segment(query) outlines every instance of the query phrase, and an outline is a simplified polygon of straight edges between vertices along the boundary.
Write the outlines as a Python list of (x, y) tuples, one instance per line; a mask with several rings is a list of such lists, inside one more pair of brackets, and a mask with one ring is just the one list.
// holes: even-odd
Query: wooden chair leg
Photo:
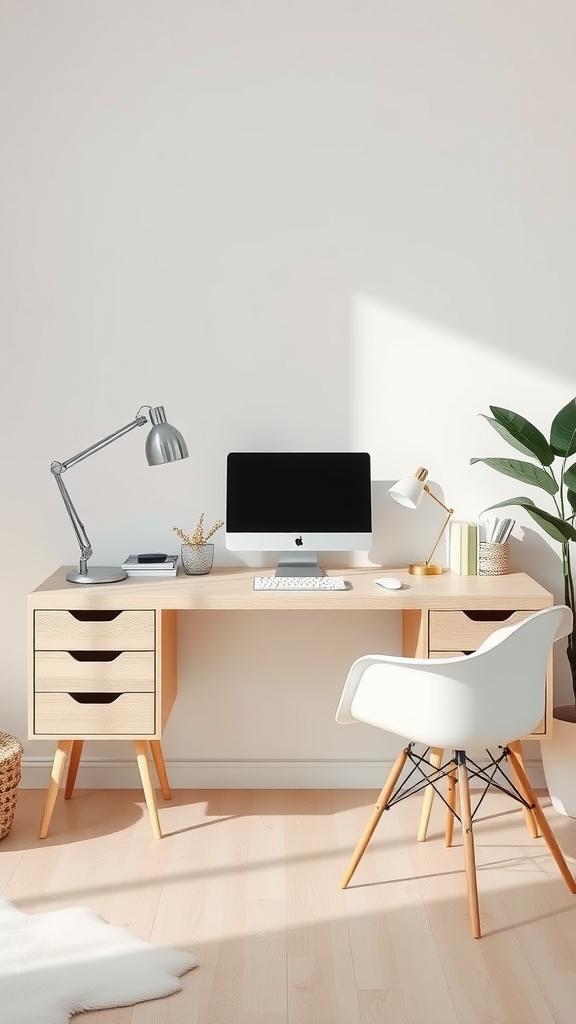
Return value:
[(162, 838), (157, 806), (149, 765), (146, 741), (140, 740), (134, 740), (134, 745), (136, 752), (137, 761), (146, 803), (150, 818), (152, 830), (154, 837), (158, 839)]
[(354, 873), (386, 806), (401, 773), (407, 758), (406, 750), (403, 750), (396, 759), (378, 799), (368, 823), (358, 842), (349, 865), (341, 880), (341, 888), (346, 888)]
[(570, 891), (576, 895), (576, 882), (566, 862), (551, 828), (527, 777), (525, 770), (514, 750), (509, 745), (509, 759), (519, 783), (519, 787), (525, 799), (532, 805), (533, 812), (542, 834), (551, 853)]
[(55, 754), (40, 827), (39, 836), (40, 840), (46, 838), (63, 774), (65, 767), (68, 754), (72, 746), (72, 740), (59, 740)]
[(160, 740), (150, 740), (149, 742), (152, 755), (156, 769), (163, 797), (167, 800), (171, 800), (171, 792), (166, 770), (161, 744)]
[(75, 786), (76, 779), (82, 753), (84, 740), (73, 740), (72, 745), (69, 764), (66, 781), (65, 790), (65, 799), (71, 799)]
[[(435, 792), (433, 787), (429, 784), (424, 791), (423, 801), (419, 828), (417, 836), (417, 841), (422, 842), (426, 840), (427, 833)], [(444, 753), (443, 748), (431, 748), (429, 758), (430, 762), (435, 769), (441, 766)]]
[[(539, 838), (541, 834), (535, 817), (532, 811), (528, 808), (524, 808), (524, 815), (527, 828), (532, 838)], [(514, 752), (525, 773), (525, 767), (522, 750), (521, 741), (515, 741), (509, 744), (509, 749)], [(510, 766), (518, 786), (519, 780), (515, 768), (514, 762), (510, 759)]]
[(448, 776), (448, 785), (446, 797), (449, 809), (447, 811), (445, 835), (445, 846), (450, 848), (452, 844), (456, 806), (456, 798), (457, 768), (454, 762)]
[(480, 938), (481, 933), (477, 886), (475, 854), (468, 773), (467, 771), (465, 755), (463, 751), (457, 751), (457, 766), (460, 806), (460, 813), (462, 825), (469, 908), (470, 926), (473, 937)]

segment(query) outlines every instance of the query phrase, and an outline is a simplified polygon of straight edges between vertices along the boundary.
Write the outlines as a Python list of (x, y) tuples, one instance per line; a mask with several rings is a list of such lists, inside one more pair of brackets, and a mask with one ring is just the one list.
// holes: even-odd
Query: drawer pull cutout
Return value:
[(71, 692), (68, 694), (73, 700), (80, 704), (110, 704), (114, 702), (120, 697), (122, 696), (122, 693), (93, 693)]
[(116, 660), (122, 652), (120, 651), (109, 651), (89, 650), (85, 651), (81, 650), (72, 650), (67, 653), (78, 662), (110, 662)]
[(473, 621), (483, 622), (484, 621), (496, 621), (501, 622), (505, 621), (515, 614), (515, 611), (505, 610), (463, 610), (464, 615)]
[(91, 611), (83, 610), (70, 610), (69, 613), (70, 614), (79, 621), (83, 622), (92, 621), (111, 621), (118, 617), (122, 612), (119, 610), (95, 610)]

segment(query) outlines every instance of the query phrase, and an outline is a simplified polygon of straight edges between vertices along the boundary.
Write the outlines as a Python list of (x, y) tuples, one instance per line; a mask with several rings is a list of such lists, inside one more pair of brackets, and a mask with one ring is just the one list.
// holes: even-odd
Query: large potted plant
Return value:
[[(574, 523), (576, 512), (576, 460), (568, 465), (570, 458), (576, 454), (576, 397), (557, 413), (552, 422), (548, 438), (528, 420), (516, 413), (500, 407), (490, 406), (492, 416), (483, 416), (499, 435), (530, 460), (514, 458), (472, 458), (471, 464), (481, 462), (509, 477), (543, 491), (554, 508), (553, 512), (540, 508), (530, 497), (518, 496), (493, 504), (490, 509), (512, 505), (521, 506), (546, 533), (561, 545), (565, 603), (576, 614), (570, 545), (576, 538)], [(576, 641), (576, 621), (567, 643), (567, 655), (575, 702), (553, 708), (554, 725), (553, 735), (543, 739), (541, 746), (544, 771), (553, 806), (560, 812), (576, 818)]]

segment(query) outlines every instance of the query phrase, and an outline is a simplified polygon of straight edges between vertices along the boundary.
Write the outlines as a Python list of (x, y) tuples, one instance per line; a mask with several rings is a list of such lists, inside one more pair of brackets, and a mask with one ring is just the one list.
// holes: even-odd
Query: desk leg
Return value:
[[(424, 790), (424, 794), (419, 829), (417, 837), (419, 842), (425, 841), (434, 797), (434, 788), (429, 784)], [(434, 768), (440, 768), (444, 752), (442, 748), (431, 748), (429, 759)]]
[(65, 767), (68, 754), (72, 747), (72, 740), (59, 740), (53, 763), (52, 770), (42, 817), (39, 834), (40, 839), (46, 838), (63, 774)]
[(158, 840), (162, 838), (157, 806), (148, 760), (148, 755), (146, 742), (142, 740), (135, 740), (134, 745), (136, 752), (137, 761), (152, 829), (154, 837)]
[(74, 789), (84, 743), (84, 740), (73, 740), (65, 788), (65, 799), (71, 799)]
[(157, 773), (163, 797), (167, 800), (171, 799), (171, 792), (161, 745), (160, 741), (156, 740), (149, 740), (150, 747)]
[[(528, 808), (524, 808), (524, 814), (526, 825), (530, 834), (534, 838), (539, 838), (541, 835), (537, 821), (533, 812)], [(509, 748), (517, 757), (523, 772), (525, 773), (525, 766), (523, 758), (522, 747), (520, 741), (515, 741), (508, 744)], [(518, 788), (522, 791), (522, 781), (516, 769), (515, 758), (510, 758), (509, 763)]]

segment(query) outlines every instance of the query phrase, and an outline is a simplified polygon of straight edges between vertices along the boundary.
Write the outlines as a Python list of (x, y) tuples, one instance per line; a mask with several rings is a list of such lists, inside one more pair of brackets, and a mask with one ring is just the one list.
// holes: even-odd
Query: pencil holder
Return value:
[(510, 548), (508, 543), (502, 543), (480, 542), (479, 547), (478, 570), (478, 575), (496, 575), (507, 574), (509, 571)]

